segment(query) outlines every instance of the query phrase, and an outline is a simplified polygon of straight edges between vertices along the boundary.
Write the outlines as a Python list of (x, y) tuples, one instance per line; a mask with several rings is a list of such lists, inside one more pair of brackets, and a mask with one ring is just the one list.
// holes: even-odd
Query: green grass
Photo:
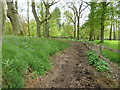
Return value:
[(120, 58), (118, 54), (107, 49), (103, 50), (102, 51), (102, 55), (104, 56), (113, 62), (118, 64), (119, 66), (120, 64)]
[(12, 36), (5, 36), (3, 42), (3, 52), (2, 50), (3, 58), (2, 64), (3, 68), (3, 87), (6, 88), (22, 88), (24, 85), (26, 74), (26, 70), (27, 72), (28, 68), (32, 68), (32, 71), (37, 73), (37, 75), (43, 75), (52, 68), (52, 64), (49, 60), (49, 57), (59, 51), (61, 51), (65, 49), (69, 44), (65, 42), (58, 40), (49, 39), (39, 38), (28, 37)]
[[(119, 43), (120, 45), (120, 41), (116, 40), (105, 40), (104, 43), (100, 44), (103, 45), (107, 46), (113, 49), (119, 49), (120, 51)], [(99, 43), (99, 40), (96, 40), (94, 41), (91, 42), (97, 44)]]

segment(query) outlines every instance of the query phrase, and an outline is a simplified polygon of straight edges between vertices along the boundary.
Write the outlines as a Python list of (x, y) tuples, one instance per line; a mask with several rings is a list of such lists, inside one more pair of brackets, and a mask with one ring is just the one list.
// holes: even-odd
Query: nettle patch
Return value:
[(89, 63), (89, 64), (94, 66), (96, 70), (101, 72), (110, 71), (109, 65), (106, 61), (99, 59), (95, 52), (91, 51), (88, 51), (87, 54), (88, 59)]

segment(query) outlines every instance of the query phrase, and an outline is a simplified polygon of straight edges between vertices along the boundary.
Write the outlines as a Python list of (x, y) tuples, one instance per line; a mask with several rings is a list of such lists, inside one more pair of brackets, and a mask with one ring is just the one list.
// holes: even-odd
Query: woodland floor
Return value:
[(89, 65), (87, 60), (86, 53), (87, 49), (85, 45), (81, 42), (72, 42), (71, 40), (70, 45), (65, 51), (64, 51), (53, 56), (51, 59), (53, 63), (53, 67), (52, 70), (47, 73), (46, 74), (46, 75), (36, 79), (30, 79), (26, 80), (26, 84), (25, 87), (28, 88), (108, 88), (112, 87), (117, 83), (116, 80), (109, 78), (104, 77), (102, 74), (94, 69), (94, 67)]

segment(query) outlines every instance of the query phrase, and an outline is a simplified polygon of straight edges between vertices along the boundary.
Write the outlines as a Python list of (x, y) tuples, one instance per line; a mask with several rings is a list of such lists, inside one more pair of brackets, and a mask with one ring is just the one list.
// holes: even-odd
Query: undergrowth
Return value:
[(91, 51), (88, 51), (87, 54), (88, 60), (90, 65), (93, 65), (96, 69), (98, 71), (102, 72), (109, 71), (111, 69), (108, 67), (108, 63), (106, 61), (99, 59), (95, 52)]
[(45, 73), (46, 72), (52, 68), (52, 64), (49, 60), (49, 57), (57, 52), (65, 49), (68, 45), (68, 43), (58, 40), (49, 39), (41, 38), (26, 37), (14, 36), (5, 36), (3, 42), (2, 54), (3, 54), (2, 66), (3, 72), (3, 88), (22, 88), (24, 87), (26, 72), (29, 69), (27, 68), (31, 68), (33, 72), (36, 72), (38, 76), (39, 75), (44, 75)]

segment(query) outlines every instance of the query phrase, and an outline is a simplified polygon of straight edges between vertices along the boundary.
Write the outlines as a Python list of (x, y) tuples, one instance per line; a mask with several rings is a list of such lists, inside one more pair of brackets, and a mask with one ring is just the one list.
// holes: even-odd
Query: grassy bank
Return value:
[(20, 88), (24, 86), (24, 82), (26, 74), (26, 70), (27, 72), (28, 68), (31, 68), (32, 70), (32, 72), (34, 72), (38, 75), (44, 75), (45, 73), (46, 72), (51, 69), (52, 66), (50, 60), (49, 62), (49, 57), (57, 52), (65, 49), (68, 45), (68, 43), (58, 40), (49, 39), (39, 38), (26, 37), (12, 36), (5, 36), (3, 42), (3, 63), (2, 61), (3, 69), (3, 86), (9, 88)]
[[(120, 41), (116, 40), (105, 40), (103, 44), (102, 42), (101, 45), (104, 45), (113, 49), (119, 49), (120, 51), (119, 43), (120, 45)], [(99, 43), (99, 40), (96, 40), (94, 41), (91, 42), (97, 44)]]
[(107, 58), (111, 61), (118, 64), (119, 66), (120, 64), (120, 59), (119, 54), (118, 54), (107, 49), (103, 50), (102, 51), (102, 55)]

